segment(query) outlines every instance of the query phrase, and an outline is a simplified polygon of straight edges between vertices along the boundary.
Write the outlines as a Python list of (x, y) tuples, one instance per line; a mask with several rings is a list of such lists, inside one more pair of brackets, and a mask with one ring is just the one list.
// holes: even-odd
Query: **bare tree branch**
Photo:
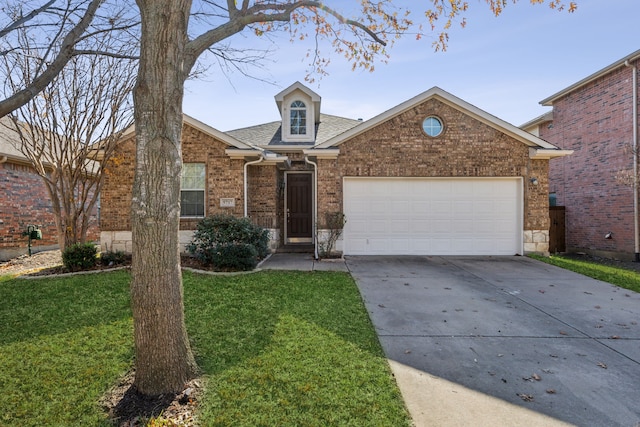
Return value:
[(98, 9), (104, 0), (91, 0), (91, 1), (86, 11), (80, 20), (69, 32), (64, 38), (60, 50), (55, 58), (42, 73), (33, 79), (24, 89), (20, 90), (4, 100), (0, 101), (0, 118), (24, 105), (32, 99), (46, 87), (55, 78), (74, 55), (74, 48), (77, 42), (92, 22)]
[(26, 15), (14, 21), (6, 27), (0, 31), (0, 38), (5, 36), (12, 31), (22, 26), (27, 22), (34, 18), (39, 14), (48, 9), (55, 3), (55, 0), (50, 0), (39, 8), (35, 9)]

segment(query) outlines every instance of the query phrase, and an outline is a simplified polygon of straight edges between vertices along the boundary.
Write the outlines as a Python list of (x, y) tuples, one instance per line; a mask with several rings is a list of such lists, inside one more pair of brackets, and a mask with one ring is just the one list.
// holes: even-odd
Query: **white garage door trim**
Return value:
[(499, 178), (380, 178), (344, 177), (343, 182), (343, 203), (346, 220), (343, 237), (345, 255), (506, 255), (523, 254), (523, 182), (521, 177)]

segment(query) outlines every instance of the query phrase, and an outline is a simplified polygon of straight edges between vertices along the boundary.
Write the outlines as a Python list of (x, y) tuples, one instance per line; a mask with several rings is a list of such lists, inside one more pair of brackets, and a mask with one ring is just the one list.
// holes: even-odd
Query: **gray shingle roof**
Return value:
[(320, 123), (316, 124), (316, 139), (314, 143), (302, 142), (286, 142), (282, 141), (281, 126), (281, 121), (267, 123), (259, 125), (224, 132), (229, 135), (245, 143), (262, 146), (268, 145), (273, 146), (284, 145), (291, 146), (298, 145), (305, 147), (316, 145), (328, 140), (362, 123), (362, 121), (324, 114), (320, 114)]

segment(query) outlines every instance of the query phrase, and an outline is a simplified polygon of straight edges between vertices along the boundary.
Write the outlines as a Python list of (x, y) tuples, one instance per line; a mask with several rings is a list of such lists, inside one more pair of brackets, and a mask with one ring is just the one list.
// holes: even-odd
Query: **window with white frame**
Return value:
[(307, 135), (307, 109), (305, 103), (299, 100), (295, 100), (297, 101), (292, 102), (290, 109), (290, 135)]
[(181, 217), (204, 217), (205, 213), (205, 203), (206, 169), (204, 163), (184, 163), (183, 166), (181, 180)]

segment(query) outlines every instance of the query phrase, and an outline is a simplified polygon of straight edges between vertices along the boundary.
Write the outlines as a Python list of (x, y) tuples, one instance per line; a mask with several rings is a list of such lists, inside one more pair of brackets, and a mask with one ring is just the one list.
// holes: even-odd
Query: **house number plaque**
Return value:
[(220, 207), (223, 208), (231, 208), (235, 207), (235, 199), (233, 198), (220, 198)]

